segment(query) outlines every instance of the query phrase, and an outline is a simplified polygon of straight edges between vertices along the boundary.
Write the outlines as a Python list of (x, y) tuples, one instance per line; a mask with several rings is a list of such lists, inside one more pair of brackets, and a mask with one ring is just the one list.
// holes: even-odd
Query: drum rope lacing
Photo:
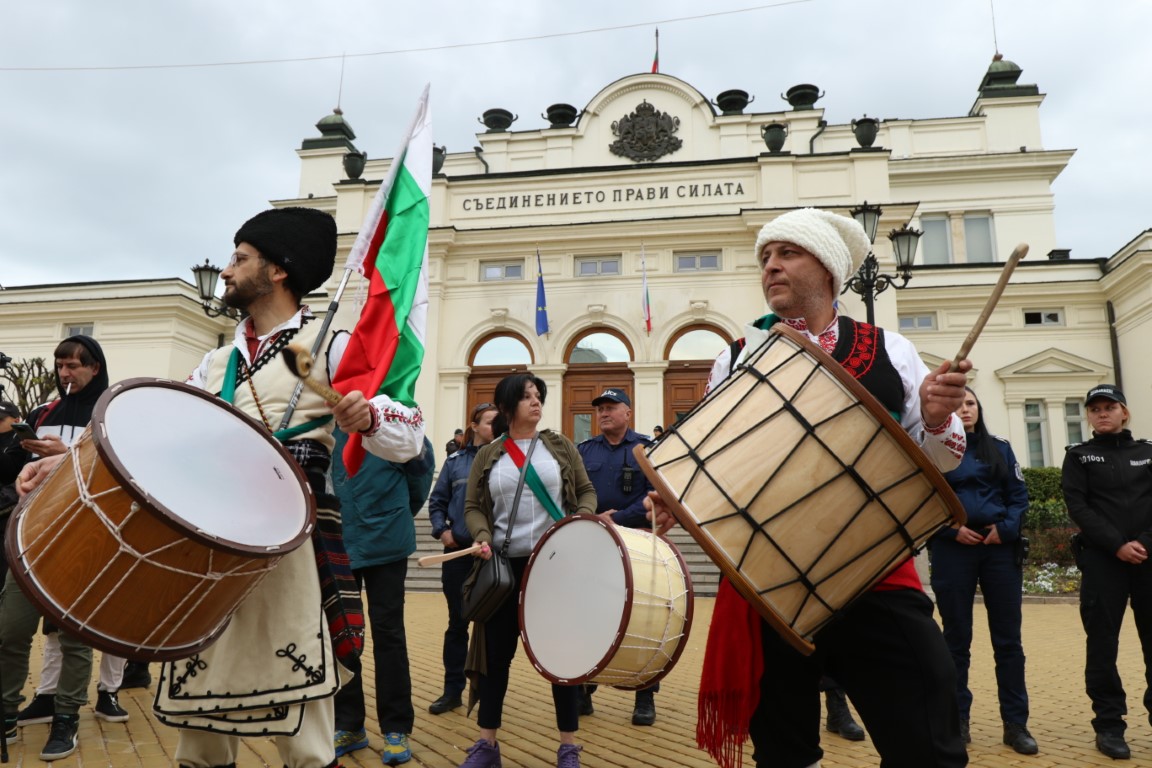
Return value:
[[(72, 457), (71, 465), (78, 498), (71, 502), (59, 516), (61, 524), (42, 532), (21, 551), (22, 558), (32, 547), (46, 541), (38, 558), (26, 562), (25, 571), (29, 574), (40, 558), (50, 556), (52, 547), (67, 532), (70, 522), (86, 510), (91, 511), (114, 539), (119, 554), (128, 554), (134, 561), (88, 613), (89, 619), (83, 620), (73, 614), (75, 607), (85, 599), (104, 575), (108, 573), (117, 558), (110, 558), (68, 607), (53, 601), (64, 617), (72, 620), (82, 629), (106, 636), (92, 628), (91, 618), (102, 610), (140, 565), (146, 563), (151, 567), (204, 581), (217, 582), (236, 576), (248, 578), (262, 571), (271, 570), (276, 561), (262, 568), (251, 569), (252, 562), (239, 563), (230, 570), (220, 571), (215, 568), (215, 552), (208, 550), (209, 558), (205, 572), (195, 572), (154, 561), (150, 556), (183, 545), (179, 539), (145, 553), (129, 545), (120, 533), (121, 528), (144, 509), (133, 501), (125, 518), (118, 526), (100, 506), (99, 499), (125, 492), (118, 484), (94, 494), (89, 490), (100, 465), (96, 450), (92, 451), (91, 464), (82, 468), (77, 445), (69, 448)], [(154, 643), (158, 646), (169, 641), (211, 594), (210, 588), (194, 600), (192, 591), (175, 605), (163, 622), (136, 647), (143, 649), (176, 613), (183, 610), (183, 617), (169, 628), (166, 634)], [(258, 579), (243, 592), (244, 598), (258, 585)], [(122, 638), (109, 638), (126, 644)]]

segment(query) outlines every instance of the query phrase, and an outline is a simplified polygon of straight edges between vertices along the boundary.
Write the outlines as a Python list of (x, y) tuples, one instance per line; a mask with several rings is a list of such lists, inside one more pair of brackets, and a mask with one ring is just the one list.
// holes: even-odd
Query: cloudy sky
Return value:
[(791, 2), (652, 0), (583, 0), (578, 3), (496, 0), (481, 3), (284, 0), (48, 0), (0, 5), (0, 284), (10, 286), (93, 280), (189, 277), (193, 263), (226, 261), (237, 225), (273, 200), (295, 196), (299, 166), (294, 151), (338, 101), (370, 158), (392, 154), (424, 84), (431, 82), (435, 141), (453, 151), (470, 151), (483, 110), (499, 106), (521, 115), (513, 129), (544, 126), (540, 113), (554, 101), (583, 107), (602, 87), (621, 77), (651, 69), (654, 30), (659, 25), (661, 72), (682, 78), (709, 96), (738, 87), (756, 96), (750, 111), (780, 110), (779, 94), (798, 82), (815, 83), (827, 93), (819, 103), (832, 124), (858, 117), (923, 118), (966, 115), (997, 45), (1047, 97), (1041, 111), (1044, 147), (1078, 151), (1055, 185), (1058, 244), (1080, 258), (1108, 256), (1152, 224), (1152, 100), (1148, 96), (1152, 67), (1146, 31), (1152, 27), (1152, 4), (1146, 0), (871, 0), (795, 0)]

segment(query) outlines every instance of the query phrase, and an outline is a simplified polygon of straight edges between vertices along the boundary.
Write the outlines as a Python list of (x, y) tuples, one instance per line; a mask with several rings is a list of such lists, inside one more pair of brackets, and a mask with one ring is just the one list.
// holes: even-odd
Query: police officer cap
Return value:
[(1109, 384), (1103, 384), (1092, 388), (1087, 394), (1085, 400), (1086, 405), (1099, 398), (1105, 398), (1119, 403), (1126, 406), (1126, 400), (1122, 391), (1116, 386)]
[(610, 401), (622, 403), (631, 409), (632, 405), (630, 399), (626, 393), (619, 389), (609, 388), (604, 391), (591, 402), (594, 407), (606, 401)]

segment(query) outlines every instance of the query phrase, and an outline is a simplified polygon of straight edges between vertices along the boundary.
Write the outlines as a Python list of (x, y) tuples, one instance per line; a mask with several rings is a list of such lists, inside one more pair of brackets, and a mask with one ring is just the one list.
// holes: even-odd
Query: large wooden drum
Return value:
[(646, 452), (640, 446), (635, 451), (643, 469), (677, 517), (737, 589), (784, 638), (804, 654), (813, 651), (812, 638), (842, 610), (912, 554), (940, 527), (965, 520), (963, 508), (944, 478), (919, 447), (873, 397), (833, 359), (799, 333), (778, 323), (768, 341), (747, 357), (746, 363)]
[(139, 660), (166, 660), (187, 657), (206, 647), (223, 631), (233, 611), (278, 561), (307, 539), (315, 522), (314, 502), (302, 471), (265, 428), (224, 402), (192, 387), (165, 381), (133, 378), (110, 387), (98, 400), (91, 424), (44, 483), (16, 508), (5, 539), (9, 564), (20, 587), (50, 620), (102, 650)]

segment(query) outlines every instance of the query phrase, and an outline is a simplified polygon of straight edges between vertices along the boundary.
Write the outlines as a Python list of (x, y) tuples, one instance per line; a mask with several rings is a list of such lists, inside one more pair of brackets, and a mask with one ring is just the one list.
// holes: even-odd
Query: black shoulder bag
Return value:
[(462, 617), (469, 622), (486, 622), (500, 607), (514, 591), (514, 580), (507, 552), (526, 477), (526, 473), (538, 437), (534, 437), (530, 445), (521, 470), (510, 516), (506, 535), (500, 551), (494, 552), (488, 560), (478, 559), (462, 589)]

